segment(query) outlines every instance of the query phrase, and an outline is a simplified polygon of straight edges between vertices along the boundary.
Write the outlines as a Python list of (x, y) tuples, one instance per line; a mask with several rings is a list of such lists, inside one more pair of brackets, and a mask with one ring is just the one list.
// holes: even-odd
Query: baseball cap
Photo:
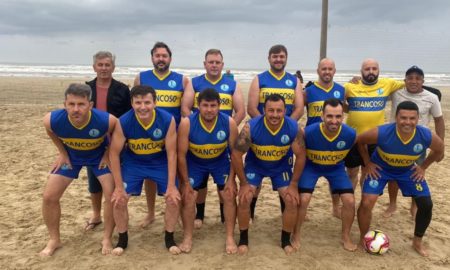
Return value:
[(424, 73), (422, 69), (415, 65), (411, 67), (406, 71), (406, 72), (405, 76), (407, 76), (412, 73), (415, 73), (421, 75), (423, 77), (424, 77)]

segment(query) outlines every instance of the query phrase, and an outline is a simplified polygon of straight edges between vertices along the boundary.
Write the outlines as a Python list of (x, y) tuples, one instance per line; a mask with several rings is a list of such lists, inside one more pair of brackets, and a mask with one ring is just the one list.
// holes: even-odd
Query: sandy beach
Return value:
[[(388, 198), (387, 194), (381, 197), (374, 210), (372, 228), (385, 231), (391, 239), (391, 250), (383, 256), (373, 256), (362, 251), (348, 252), (341, 247), (340, 240), (341, 221), (331, 216), (331, 202), (326, 181), (320, 181), (310, 205), (308, 215), (310, 219), (302, 228), (302, 249), (288, 258), (279, 246), (281, 223), (278, 195), (271, 190), (270, 182), (265, 180), (256, 211), (256, 220), (250, 228), (250, 253), (246, 256), (226, 255), (224, 251), (225, 230), (220, 221), (218, 198), (215, 188), (210, 182), (207, 201), (205, 225), (195, 232), (192, 253), (173, 256), (165, 250), (163, 239), (163, 198), (157, 198), (155, 222), (146, 229), (141, 229), (138, 224), (144, 216), (146, 209), (144, 197), (133, 198), (129, 203), (130, 215), (129, 247), (122, 257), (100, 255), (103, 224), (90, 232), (84, 232), (84, 225), (90, 214), (90, 203), (85, 170), (66, 191), (61, 201), (62, 208), (61, 231), (63, 246), (51, 258), (42, 258), (37, 254), (46, 244), (49, 236), (41, 214), (42, 194), (48, 172), (57, 152), (44, 130), (42, 120), (45, 113), (62, 106), (64, 89), (72, 82), (83, 82), (90, 78), (34, 78), (0, 77), (0, 132), (2, 140), (0, 152), (0, 238), (3, 244), (0, 250), (0, 269), (363, 269), (450, 269), (450, 190), (449, 186), (450, 164), (449, 139), (445, 142), (447, 155), (441, 163), (432, 165), (426, 173), (434, 204), (433, 218), (424, 240), (431, 254), (429, 258), (420, 257), (411, 247), (414, 223), (409, 214), (410, 199), (399, 197), (398, 211), (390, 218), (386, 219), (381, 215), (387, 204)], [(450, 120), (450, 88), (441, 88), (443, 95), (442, 107), (448, 124)], [(352, 230), (352, 239), (356, 242), (359, 236), (356, 218)], [(176, 240), (181, 241), (181, 228), (177, 227)], [(243, 84), (243, 89), (246, 97), (249, 84)], [(360, 201), (360, 189), (356, 193), (356, 202)], [(447, 138), (450, 133), (449, 123), (446, 128)], [(238, 241), (238, 231), (236, 227), (235, 236)], [(132, 83), (131, 77), (126, 83)]]

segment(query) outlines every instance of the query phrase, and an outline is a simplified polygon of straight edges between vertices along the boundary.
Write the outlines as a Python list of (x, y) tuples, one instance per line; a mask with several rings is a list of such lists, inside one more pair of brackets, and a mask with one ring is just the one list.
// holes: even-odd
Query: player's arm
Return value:
[(443, 116), (439, 116), (441, 117), (436, 117), (434, 118), (435, 130), (436, 134), (442, 139), (440, 140), (444, 140), (445, 134), (445, 122)]
[(62, 142), (56, 134), (52, 131), (50, 121), (51, 116), (51, 112), (47, 114), (46, 114), (43, 121), (45, 129), (47, 134), (50, 138), (55, 146), (57, 147), (59, 154), (58, 158), (57, 159), (54, 163), (52, 167), (51, 172), (54, 172), (58, 170), (61, 166), (66, 165), (70, 168), (71, 168), (71, 163), (67, 152)]
[(243, 159), (243, 155), (248, 151), (251, 143), (250, 130), (249, 124), (246, 123), (238, 136), (234, 145), (232, 149), (231, 160), (233, 168), (240, 181), (240, 185), (244, 185), (247, 184), (247, 180), (244, 171)]
[[(110, 167), (109, 154), (109, 145), (106, 148), (102, 158), (99, 164), (99, 169), (105, 168), (106, 166)], [(107, 137), (110, 138), (111, 138), (117, 122), (118, 121), (116, 117), (111, 114), (109, 114), (109, 123)], [(111, 140), (109, 140), (109, 144), (111, 143)]]
[(304, 168), (306, 159), (306, 151), (304, 137), (304, 132), (300, 126), (299, 127), (296, 137), (291, 145), (292, 150), (295, 156), (295, 160), (293, 170), (292, 178), (290, 184), (296, 187), (297, 189), (298, 184), (298, 180), (299, 180)]
[(302, 85), (297, 77), (297, 84), (295, 89), (294, 108), (294, 109), (290, 117), (295, 120), (299, 120), (302, 116), (304, 112), (304, 108), (303, 93), (302, 95), (303, 90)]
[(111, 143), (109, 149), (110, 169), (114, 179), (115, 187), (114, 192), (112, 197), (112, 201), (115, 205), (120, 204), (125, 204), (127, 201), (127, 195), (124, 188), (122, 176), (121, 171), (120, 158), (120, 154), (122, 150), (126, 140), (121, 125), (119, 121), (116, 122), (112, 135)]
[(425, 179), (425, 171), (434, 161), (438, 162), (443, 159), (444, 155), (444, 144), (440, 137), (435, 134), (432, 134), (432, 140), (429, 148), (431, 150), (422, 164), (413, 167), (414, 171), (414, 172), (411, 177), (414, 181), (424, 181)]
[(239, 125), (245, 117), (245, 107), (243, 95), (240, 85), (237, 82), (235, 91), (232, 97), (233, 101), (233, 107), (234, 113), (233, 118), (236, 123), (236, 125)]
[(180, 178), (181, 186), (185, 188), (190, 186), (188, 176), (188, 170), (186, 156), (189, 146), (189, 137), (190, 123), (189, 118), (185, 117), (187, 118), (182, 118), (178, 128), (177, 141), (177, 166), (179, 178)]
[(166, 200), (169, 200), (174, 202), (181, 201), (181, 197), (179, 192), (176, 186), (175, 180), (177, 169), (177, 143), (176, 124), (174, 118), (172, 117), (171, 121), (165, 140), (165, 145), (167, 157), (168, 167), (168, 180), (167, 189), (165, 195)]
[(391, 79), (391, 86), (392, 92), (394, 92), (401, 89), (405, 87), (405, 83), (404, 80), (397, 80)]
[(343, 106), (343, 110), (346, 114), (347, 113), (349, 112), (348, 95), (348, 87), (347, 83), (343, 85), (344, 87), (344, 95)]
[(191, 80), (187, 77), (183, 75), (183, 82), (184, 90), (181, 102), (181, 112), (182, 116), (186, 117), (190, 115), (191, 114), (191, 110), (193, 106), (194, 102), (195, 92), (194, 92)]
[[(236, 122), (231, 118), (229, 118), (229, 128), (230, 132), (228, 140), (228, 144), (230, 147), (231, 154), (232, 154), (234, 150), (232, 146), (233, 146), (236, 144), (238, 136), (238, 128)], [(233, 166), (230, 166), (229, 181), (231, 181), (235, 182), (235, 172)]]
[(140, 74), (141, 73), (137, 74), (134, 80), (133, 86), (137, 86), (140, 85)]
[(249, 89), (248, 96), (247, 112), (251, 118), (253, 118), (261, 114), (258, 110), (259, 98), (260, 92), (258, 75), (253, 80), (251, 84)]
[(357, 140), (356, 138), (358, 150), (365, 165), (364, 168), (366, 174), (374, 179), (376, 179), (380, 177), (380, 175), (378, 171), (380, 168), (379, 166), (371, 162), (368, 150), (368, 145), (372, 144), (376, 144), (378, 139), (378, 128), (373, 128), (357, 136)]

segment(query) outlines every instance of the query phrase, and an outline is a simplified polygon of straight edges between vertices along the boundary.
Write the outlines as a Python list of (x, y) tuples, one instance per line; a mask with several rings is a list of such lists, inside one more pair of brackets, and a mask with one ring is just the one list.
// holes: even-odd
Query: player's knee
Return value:
[(355, 206), (355, 200), (354, 196), (343, 196), (341, 195), (343, 206), (347, 208), (352, 207), (354, 208)]
[(49, 204), (53, 204), (58, 203), (60, 198), (54, 194), (50, 192), (46, 191), (44, 191), (43, 198), (43, 203), (48, 205)]
[(414, 199), (416, 203), (418, 210), (427, 212), (431, 212), (431, 211), (433, 207), (433, 203), (430, 196), (425, 196), (423, 197), (417, 197)]
[[(165, 202), (166, 202), (166, 206), (169, 208), (178, 208), (180, 205), (179, 201), (172, 198), (168, 197)], [(192, 201), (195, 202), (195, 200)]]
[(298, 208), (297, 207), (297, 203), (293, 198), (289, 196), (285, 196), (283, 199), (283, 200), (285, 204), (285, 209), (289, 210), (294, 209)]

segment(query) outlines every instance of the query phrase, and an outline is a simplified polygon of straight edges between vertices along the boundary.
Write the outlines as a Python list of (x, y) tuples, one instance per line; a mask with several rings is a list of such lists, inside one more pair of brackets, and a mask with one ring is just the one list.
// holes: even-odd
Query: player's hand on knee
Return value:
[(125, 190), (121, 187), (116, 187), (111, 197), (111, 202), (115, 208), (119, 208), (123, 207), (127, 205), (128, 197), (128, 196)]
[(417, 182), (420, 182), (425, 180), (425, 169), (418, 165), (411, 167), (411, 170), (414, 170), (413, 174), (411, 176), (412, 179)]
[(382, 168), (378, 165), (372, 162), (368, 162), (368, 164), (367, 165), (363, 167), (363, 172), (372, 179), (377, 179), (381, 177), (380, 173), (379, 172), (381, 169)]
[(52, 166), (50, 173), (53, 173), (57, 171), (61, 168), (65, 168), (72, 169), (72, 166), (69, 158), (67, 154), (64, 154), (60, 153), (55, 161)]
[(193, 188), (192, 188), (190, 184), (185, 184), (181, 192), (181, 196), (183, 203), (195, 201), (195, 192)]
[(164, 196), (166, 201), (166, 203), (172, 203), (176, 205), (178, 205), (179, 204), (181, 200), (181, 196), (178, 190), (175, 186), (171, 187), (167, 187), (167, 188), (166, 192)]
[(299, 203), (299, 195), (297, 185), (289, 185), (286, 190), (284, 194), (284, 198), (283, 198), (287, 204), (290, 203), (294, 204), (296, 207)]

